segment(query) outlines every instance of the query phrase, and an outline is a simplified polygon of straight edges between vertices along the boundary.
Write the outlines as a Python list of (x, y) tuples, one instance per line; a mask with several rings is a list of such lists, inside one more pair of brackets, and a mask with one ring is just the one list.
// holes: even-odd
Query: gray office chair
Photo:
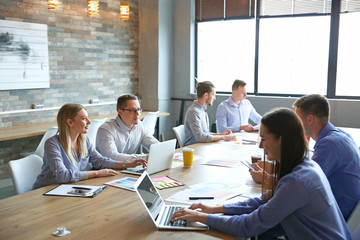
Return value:
[(175, 134), (178, 141), (179, 146), (182, 147), (184, 146), (185, 138), (186, 138), (185, 135), (185, 130), (184, 125), (180, 125), (176, 127), (173, 127), (173, 130)]
[(360, 239), (360, 200), (350, 216), (347, 221), (347, 225), (351, 234), (353, 240), (354, 239)]
[[(142, 121), (142, 122), (146, 129), (148, 129), (149, 133), (154, 136), (156, 124), (159, 113), (159, 111), (156, 112), (150, 112), (146, 114)], [(142, 155), (144, 153), (144, 149), (142, 145), (140, 145), (140, 150), (139, 150)]]
[(30, 191), (37, 177), (40, 173), (43, 162), (42, 158), (35, 154), (32, 154), (28, 156), (17, 160), (10, 160), (9, 164), (11, 175), (16, 194), (21, 194)]
[(96, 148), (96, 140), (97, 132), (99, 128), (107, 119), (108, 118), (103, 118), (105, 119), (95, 119), (91, 121), (91, 123), (88, 128), (87, 136), (92, 144), (93, 144), (94, 148)]
[(42, 158), (43, 158), (44, 154), (44, 147), (45, 141), (49, 138), (53, 136), (57, 133), (58, 129), (58, 127), (56, 126), (52, 126), (54, 127), (49, 128), (45, 133), (42, 138), (37, 148), (34, 153)]
[(156, 124), (159, 113), (159, 111), (156, 112), (151, 112), (147, 113), (145, 117), (144, 117), (142, 121), (144, 126), (148, 129), (150, 134), (154, 136)]

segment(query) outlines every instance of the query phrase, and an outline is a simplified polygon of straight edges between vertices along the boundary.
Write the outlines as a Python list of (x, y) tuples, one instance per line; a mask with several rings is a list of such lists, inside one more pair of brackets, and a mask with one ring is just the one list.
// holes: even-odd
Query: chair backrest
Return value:
[(34, 183), (37, 177), (40, 173), (43, 162), (42, 158), (35, 154), (32, 154), (28, 156), (17, 160), (10, 160), (9, 164), (11, 175), (16, 194), (19, 194), (27, 192), (31, 190)]
[(34, 153), (42, 158), (43, 158), (44, 154), (44, 147), (45, 141), (49, 138), (53, 136), (57, 133), (58, 129), (58, 127), (56, 126), (52, 126), (54, 127), (49, 128), (45, 133), (42, 138), (37, 148)]
[(354, 209), (352, 213), (348, 219), (347, 221), (347, 225), (352, 236), (352, 239), (360, 239), (359, 236), (360, 238), (360, 200), (357, 205)]
[(184, 146), (185, 138), (185, 130), (184, 125), (180, 125), (176, 127), (173, 127), (173, 130), (175, 134), (178, 141), (179, 146), (182, 147)]
[(95, 119), (91, 121), (91, 123), (88, 128), (87, 136), (92, 144), (96, 149), (96, 140), (97, 132), (99, 128), (107, 119), (108, 118), (103, 118), (105, 119)]
[(150, 112), (144, 117), (142, 121), (144, 125), (148, 130), (151, 135), (154, 135), (155, 131), (156, 122), (158, 117), (159, 111), (155, 112)]

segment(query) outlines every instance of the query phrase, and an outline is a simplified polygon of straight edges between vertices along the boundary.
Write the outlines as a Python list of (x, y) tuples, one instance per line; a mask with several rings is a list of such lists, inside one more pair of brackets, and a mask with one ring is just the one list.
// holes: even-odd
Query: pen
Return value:
[(189, 200), (195, 200), (208, 199), (214, 199), (214, 197), (189, 197)]
[(84, 190), (91, 190), (91, 188), (81, 187), (72, 187), (73, 189)]

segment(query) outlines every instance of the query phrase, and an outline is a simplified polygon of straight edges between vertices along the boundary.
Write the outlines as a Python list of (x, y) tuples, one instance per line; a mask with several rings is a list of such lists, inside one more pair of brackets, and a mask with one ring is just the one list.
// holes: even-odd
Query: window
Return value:
[[(236, 79), (242, 79), (248, 83), (247, 88), (248, 92), (257, 95), (279, 95), (294, 96), (312, 93), (317, 93), (333, 97), (360, 97), (359, 91), (353, 87), (349, 87), (360, 81), (360, 67), (357, 59), (360, 54), (360, 29), (357, 25), (360, 21), (360, 0), (344, 0), (340, 1), (324, 0), (305, 1), (301, 0), (259, 0), (258, 9), (253, 9), (255, 1), (241, 0), (218, 0), (220, 8), (216, 15), (211, 13), (215, 7), (214, 0), (197, 0), (197, 10), (202, 6), (203, 17), (199, 17), (197, 11), (197, 58), (196, 75), (199, 81), (210, 80), (214, 83), (218, 92), (230, 92), (232, 82)], [(244, 4), (239, 8), (247, 10), (240, 14), (240, 10), (232, 7), (232, 16), (228, 12), (230, 3), (239, 5)]]
[[(360, 81), (360, 66), (359, 62), (360, 50), (360, 28), (358, 27), (358, 23), (360, 23), (360, 12), (353, 12), (349, 13), (345, 13), (340, 15), (339, 33), (338, 56), (337, 67), (336, 95), (343, 96), (360, 96), (360, 92), (358, 88), (352, 86), (357, 86)], [(353, 23), (357, 23), (356, 28)]]
[(330, 16), (316, 16), (314, 17), (299, 17), (277, 18), (265, 18), (260, 20), (259, 49), (258, 92), (268, 94), (290, 94), (292, 95), (313, 93), (326, 94), (329, 45)]
[(231, 92), (231, 88), (232, 84), (235, 79), (240, 79), (247, 82), (247, 92), (254, 92), (254, 72), (255, 28), (255, 22), (252, 18), (245, 20), (236, 20), (221, 22), (216, 21), (199, 23), (198, 26), (197, 71), (197, 77), (198, 81), (203, 81), (207, 80), (212, 82), (215, 86), (217, 92)]

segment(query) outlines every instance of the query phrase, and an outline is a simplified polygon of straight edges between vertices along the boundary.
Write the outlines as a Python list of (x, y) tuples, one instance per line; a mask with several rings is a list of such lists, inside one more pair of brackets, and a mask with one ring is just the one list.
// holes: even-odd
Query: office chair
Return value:
[(42, 158), (43, 158), (44, 154), (44, 147), (45, 141), (49, 138), (53, 136), (57, 133), (58, 129), (58, 127), (56, 126), (52, 126), (54, 127), (49, 128), (45, 133), (42, 138), (39, 144), (34, 153), (35, 154)]
[(16, 194), (21, 194), (30, 191), (37, 177), (40, 173), (43, 162), (42, 158), (35, 154), (32, 154), (28, 156), (17, 160), (10, 160), (9, 164), (11, 175)]
[[(159, 111), (156, 112), (150, 112), (146, 114), (142, 121), (142, 122), (146, 129), (148, 129), (149, 133), (154, 136), (156, 124), (159, 112)], [(141, 144), (140, 146), (140, 150), (139, 150), (142, 155), (144, 152), (143, 146)]]
[(353, 240), (354, 239), (360, 239), (360, 200), (350, 216), (347, 221), (347, 225), (351, 234)]
[(95, 119), (91, 121), (91, 123), (88, 128), (87, 136), (92, 144), (93, 144), (94, 148), (96, 148), (96, 140), (97, 132), (99, 128), (107, 119), (108, 118), (103, 118), (105, 119)]
[(159, 111), (155, 112), (150, 112), (144, 117), (142, 121), (144, 126), (148, 129), (150, 134), (153, 135), (154, 135), (155, 131), (155, 128), (159, 112)]
[(179, 146), (182, 147), (184, 146), (185, 138), (185, 130), (184, 125), (180, 125), (176, 127), (173, 127), (173, 130), (175, 134), (178, 141)]

